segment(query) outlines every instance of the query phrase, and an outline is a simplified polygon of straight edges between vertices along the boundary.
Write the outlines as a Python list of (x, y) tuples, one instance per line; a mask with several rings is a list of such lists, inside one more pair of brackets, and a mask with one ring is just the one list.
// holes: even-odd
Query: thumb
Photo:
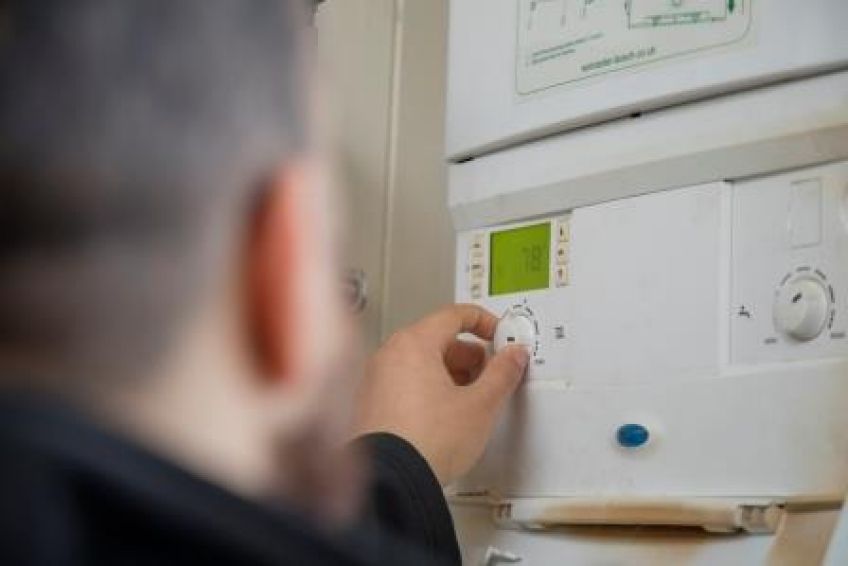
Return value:
[(529, 359), (529, 353), (525, 347), (520, 345), (512, 345), (502, 350), (491, 359), (472, 386), (485, 404), (493, 408), (497, 407), (511, 395), (518, 385), (524, 375)]

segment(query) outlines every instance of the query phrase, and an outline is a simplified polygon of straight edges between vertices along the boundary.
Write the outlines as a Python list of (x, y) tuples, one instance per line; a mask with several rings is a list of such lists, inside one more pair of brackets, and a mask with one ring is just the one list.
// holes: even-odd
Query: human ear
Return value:
[(297, 332), (298, 272), (306, 267), (303, 263), (306, 234), (299, 196), (304, 190), (304, 175), (295, 166), (281, 169), (263, 185), (263, 191), (253, 209), (246, 246), (246, 283), (245, 288), (249, 338), (260, 373), (275, 382), (290, 381), (297, 371), (296, 353), (299, 346)]

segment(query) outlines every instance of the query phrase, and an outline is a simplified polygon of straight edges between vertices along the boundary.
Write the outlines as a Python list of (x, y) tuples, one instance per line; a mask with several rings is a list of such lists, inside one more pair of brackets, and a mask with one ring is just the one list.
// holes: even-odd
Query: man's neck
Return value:
[(86, 395), (86, 410), (110, 428), (184, 468), (243, 495), (254, 497), (266, 494), (276, 482), (272, 430), (269, 424), (270, 402), (260, 389), (260, 379), (252, 379), (255, 371), (239, 342), (236, 325), (210, 312), (190, 328), (176, 352), (155, 375), (143, 376), (131, 383), (107, 384)]

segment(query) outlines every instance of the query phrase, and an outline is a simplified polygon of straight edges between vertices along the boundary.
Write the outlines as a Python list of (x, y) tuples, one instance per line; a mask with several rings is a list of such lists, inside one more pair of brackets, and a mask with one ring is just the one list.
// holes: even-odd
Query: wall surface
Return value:
[(454, 231), (447, 211), (446, 180), (444, 145), (447, 15), (447, 2), (440, 0), (401, 0), (399, 4), (401, 29), (398, 56), (394, 121), (393, 157), (391, 170), (385, 290), (382, 331), (384, 337), (396, 329), (451, 301), (453, 297), (454, 265)]
[(320, 54), (326, 85), (327, 103), (335, 126), (333, 148), (338, 154), (339, 160), (343, 207), (346, 211), (348, 224), (344, 244), (345, 267), (365, 270), (368, 277), (369, 301), (360, 319), (367, 348), (372, 349), (381, 335), (381, 302), (384, 273), (384, 247), (386, 220), (395, 34), (395, 0), (337, 0), (322, 4), (316, 16)]
[(316, 25), (339, 129), (336, 144), (341, 160), (349, 225), (346, 254), (347, 266), (364, 269), (368, 276), (369, 302), (360, 319), (367, 348), (371, 350), (396, 329), (453, 300), (454, 233), (446, 207), (446, 174), (444, 160), (444, 115), (447, 9), (445, 0), (330, 0), (319, 8)]

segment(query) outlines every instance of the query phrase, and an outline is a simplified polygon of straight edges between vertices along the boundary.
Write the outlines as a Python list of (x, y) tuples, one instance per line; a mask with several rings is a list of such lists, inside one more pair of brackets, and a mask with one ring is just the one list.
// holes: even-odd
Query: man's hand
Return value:
[(458, 340), (457, 334), (468, 332), (488, 341), (492, 339), (498, 319), (482, 308), (472, 305), (457, 305), (445, 308), (394, 334), (370, 361), (361, 393), (357, 430), (359, 434), (385, 432), (396, 434), (413, 444), (428, 462), (442, 485), (446, 485), (468, 471), (480, 457), (490, 436), (499, 412), (522, 378), (530, 355), (523, 346), (510, 346), (487, 361), (485, 348), (481, 344)]

